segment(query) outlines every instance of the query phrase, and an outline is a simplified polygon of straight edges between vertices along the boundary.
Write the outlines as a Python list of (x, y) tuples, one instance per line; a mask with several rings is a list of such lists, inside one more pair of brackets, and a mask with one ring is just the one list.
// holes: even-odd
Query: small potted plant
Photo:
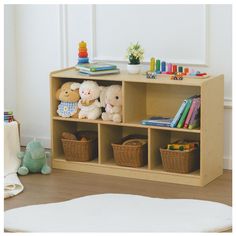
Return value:
[(142, 47), (141, 49), (141, 45), (137, 42), (136, 44), (132, 44), (128, 47), (127, 52), (126, 58), (127, 57), (129, 61), (129, 64), (127, 66), (127, 71), (132, 74), (138, 74), (140, 72), (141, 68), (140, 62), (143, 60), (144, 56), (144, 51)]

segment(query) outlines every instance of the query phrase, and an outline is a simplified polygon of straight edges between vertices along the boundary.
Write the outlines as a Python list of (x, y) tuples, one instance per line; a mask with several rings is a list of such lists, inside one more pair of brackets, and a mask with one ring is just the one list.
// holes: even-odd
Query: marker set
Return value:
[(172, 75), (176, 73), (180, 73), (185, 77), (204, 77), (204, 78), (208, 77), (207, 73), (202, 73), (199, 71), (195, 71), (194, 69), (190, 69), (187, 67), (179, 66), (175, 65), (177, 64), (167, 63), (164, 61), (158, 60), (160, 59), (155, 60), (155, 58), (151, 58), (150, 63), (150, 72), (154, 72), (157, 74), (168, 75)]

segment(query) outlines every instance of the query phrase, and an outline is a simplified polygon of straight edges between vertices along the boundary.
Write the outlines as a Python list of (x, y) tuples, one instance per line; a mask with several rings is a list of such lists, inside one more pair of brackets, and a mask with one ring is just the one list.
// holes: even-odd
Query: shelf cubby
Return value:
[[(135, 75), (131, 75), (124, 72), (114, 75), (92, 76), (87, 76), (79, 74), (77, 70), (73, 68), (68, 68), (61, 70), (52, 72), (50, 76), (51, 104), (51, 127), (52, 149), (52, 167), (54, 168), (77, 171), (150, 180), (198, 186), (204, 186), (219, 176), (223, 173), (223, 137), (224, 129), (223, 124), (224, 80), (222, 75), (201, 79), (184, 78), (182, 81), (174, 81), (165, 76), (155, 79), (146, 79), (143, 74)], [(70, 81), (82, 83), (85, 80), (94, 80), (101, 86), (106, 86), (114, 84), (122, 85), (123, 105), (122, 109), (123, 113), (123, 121), (120, 123), (115, 123), (111, 121), (104, 121), (101, 119), (93, 120), (73, 118), (67, 118), (59, 117), (56, 111), (59, 103), (55, 97), (57, 89), (59, 89), (63, 83)], [(167, 144), (177, 140), (182, 140), (184, 139), (200, 141), (200, 169), (190, 173), (186, 174), (166, 172), (163, 168), (159, 149)], [(64, 157), (61, 140), (61, 134), (63, 131), (74, 132), (77, 130), (93, 130), (98, 132), (98, 158), (89, 162), (80, 162), (66, 161)], [(197, 94), (201, 96), (201, 129), (192, 129), (194, 130), (142, 125), (141, 120), (146, 119), (152, 116), (161, 116), (172, 117), (175, 115), (184, 99)], [(130, 134), (144, 134), (148, 136), (148, 164), (140, 168), (125, 167), (116, 165), (113, 156), (113, 152), (111, 143), (119, 141), (123, 137)]]
[[(53, 139), (52, 145), (53, 143), (52, 150), (52, 155), (57, 157), (57, 159), (65, 160), (64, 153), (61, 140), (61, 136), (62, 132), (65, 132), (76, 133), (76, 131), (80, 131), (84, 130), (89, 131), (94, 131), (98, 132), (98, 125), (96, 124), (84, 123), (78, 122), (74, 122), (63, 120), (62, 122), (58, 120), (54, 122), (52, 127), (53, 131), (54, 136), (53, 134), (52, 141)], [(98, 157), (93, 160), (90, 162), (97, 163), (98, 163)]]
[(115, 161), (113, 155), (112, 143), (115, 143), (120, 141), (123, 137), (134, 134), (142, 135), (146, 135), (148, 138), (148, 134), (147, 129), (134, 127), (118, 126), (101, 124), (99, 126), (99, 151), (100, 149), (99, 155), (100, 159), (99, 159), (101, 164), (107, 164), (114, 165)]
[[(159, 171), (163, 169), (162, 164), (161, 156), (160, 152), (160, 148), (164, 148), (168, 145), (166, 144), (172, 143), (178, 140), (187, 140), (198, 141), (200, 144), (200, 134), (196, 133), (192, 133), (186, 132), (185, 133), (181, 132), (163, 130), (149, 129), (149, 169)], [(199, 169), (197, 172), (199, 173)]]
[(133, 123), (135, 124), (140, 123), (141, 120), (149, 118), (153, 116), (174, 117), (180, 106), (185, 99), (191, 96), (200, 95), (200, 87), (196, 86), (186, 86), (162, 84), (136, 83), (132, 82), (124, 82), (124, 98), (125, 102), (124, 107), (124, 111), (125, 115), (124, 122), (129, 123)]

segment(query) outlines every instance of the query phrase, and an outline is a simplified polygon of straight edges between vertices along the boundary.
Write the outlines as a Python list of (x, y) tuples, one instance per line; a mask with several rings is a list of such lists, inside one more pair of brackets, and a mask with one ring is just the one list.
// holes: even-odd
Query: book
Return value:
[(79, 71), (79, 73), (86, 75), (96, 76), (99, 75), (114, 74), (120, 73), (120, 70), (119, 69), (115, 69), (113, 70), (99, 71), (94, 72), (88, 71), (89, 72)]
[(182, 128), (184, 124), (184, 122), (188, 114), (190, 107), (192, 103), (192, 99), (190, 98), (191, 99), (187, 99), (187, 102), (181, 117), (179, 121), (177, 126), (178, 128)]
[(13, 112), (11, 111), (4, 111), (4, 115), (13, 115)]
[(171, 123), (173, 120), (173, 118), (167, 117), (150, 117), (149, 119), (143, 120), (142, 119), (141, 124), (146, 125), (158, 126), (163, 127), (170, 127)]
[(194, 109), (197, 104), (197, 100), (201, 99), (199, 98), (193, 98), (193, 100), (190, 108), (186, 119), (184, 123), (184, 128), (188, 128), (189, 123)]
[(171, 123), (170, 127), (174, 128), (175, 127), (177, 126), (179, 120), (182, 115), (186, 105), (187, 101), (187, 100), (188, 99), (184, 100), (175, 116), (172, 122)]
[(199, 99), (191, 117), (188, 128), (191, 129), (197, 128), (200, 127), (200, 99)]
[(77, 64), (76, 67), (78, 69), (81, 71), (86, 72), (93, 72), (100, 71), (113, 70), (117, 69), (117, 66), (115, 65), (110, 64), (94, 63), (90, 63), (86, 64)]

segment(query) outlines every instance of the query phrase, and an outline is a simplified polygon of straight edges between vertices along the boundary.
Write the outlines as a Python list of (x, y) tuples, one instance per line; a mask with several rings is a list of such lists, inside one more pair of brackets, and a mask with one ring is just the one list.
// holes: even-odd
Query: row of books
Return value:
[(201, 103), (200, 96), (196, 95), (184, 100), (174, 118), (172, 122), (171, 123), (170, 127), (185, 128), (191, 129), (195, 129), (200, 127), (200, 107)]
[(74, 67), (79, 70), (79, 72), (83, 74), (95, 76), (97, 75), (114, 74), (119, 73), (120, 71), (117, 67), (117, 66), (112, 64), (94, 63), (89, 63), (85, 64), (78, 64)]
[(14, 120), (13, 113), (12, 111), (4, 111), (4, 123), (9, 123), (13, 121)]
[(195, 95), (184, 100), (174, 118), (157, 116), (158, 117), (151, 117), (147, 120), (143, 120), (140, 122), (144, 125), (148, 125), (165, 127), (169, 127), (176, 128), (174, 127), (181, 128), (196, 129), (200, 127), (200, 97), (199, 95)]

